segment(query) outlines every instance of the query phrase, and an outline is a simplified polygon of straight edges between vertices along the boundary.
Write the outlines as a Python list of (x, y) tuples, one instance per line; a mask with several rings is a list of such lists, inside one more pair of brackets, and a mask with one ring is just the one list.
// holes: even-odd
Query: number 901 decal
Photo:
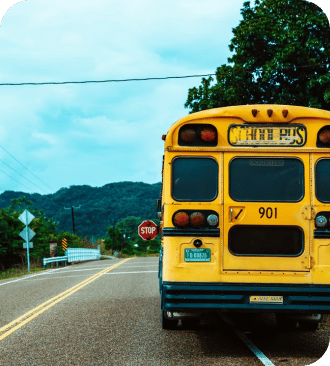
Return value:
[(259, 210), (260, 218), (263, 218), (264, 216), (268, 219), (274, 218), (277, 219), (277, 207), (273, 208), (269, 207), (268, 208), (260, 207)]

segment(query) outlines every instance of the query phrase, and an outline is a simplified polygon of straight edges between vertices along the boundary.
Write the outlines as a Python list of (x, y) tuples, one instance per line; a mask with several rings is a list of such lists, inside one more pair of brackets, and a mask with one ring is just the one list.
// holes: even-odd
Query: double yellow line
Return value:
[(111, 270), (128, 261), (131, 258), (128, 258), (112, 266), (107, 268), (87, 279), (69, 289), (50, 299), (26, 313), (0, 329), (0, 341), (7, 337), (14, 332), (50, 308), (67, 297), (79, 290)]

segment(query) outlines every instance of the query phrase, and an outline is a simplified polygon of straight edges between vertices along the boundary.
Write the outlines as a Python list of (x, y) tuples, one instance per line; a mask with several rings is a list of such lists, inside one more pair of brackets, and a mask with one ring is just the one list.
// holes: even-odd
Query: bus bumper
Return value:
[[(264, 284), (220, 283), (196, 283), (162, 282), (161, 289), (161, 306), (163, 311), (170, 312), (230, 311), (253, 312), (284, 312), (288, 313), (292, 312), (319, 313), (330, 313), (330, 285), (325, 285), (299, 284), (294, 285), (286, 284)], [(276, 303), (271, 303), (272, 299), (275, 299)], [(256, 301), (257, 298), (260, 302)]]

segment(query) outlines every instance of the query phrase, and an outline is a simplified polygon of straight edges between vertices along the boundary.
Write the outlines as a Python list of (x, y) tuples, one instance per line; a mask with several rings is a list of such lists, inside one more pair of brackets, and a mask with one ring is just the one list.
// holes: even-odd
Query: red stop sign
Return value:
[(145, 220), (139, 225), (138, 229), (138, 233), (140, 237), (144, 240), (151, 240), (155, 238), (158, 233), (157, 225), (152, 221), (150, 220)]

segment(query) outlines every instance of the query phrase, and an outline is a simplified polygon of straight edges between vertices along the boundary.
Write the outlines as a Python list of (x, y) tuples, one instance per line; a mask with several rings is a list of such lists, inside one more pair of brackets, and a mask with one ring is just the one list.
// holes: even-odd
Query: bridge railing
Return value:
[(56, 263), (57, 267), (58, 266), (58, 262), (74, 262), (81, 261), (96, 260), (101, 258), (100, 247), (99, 245), (97, 249), (75, 248), (69, 248), (63, 253), (66, 255), (59, 257), (43, 258), (43, 266), (45, 267), (49, 263)]
[(100, 246), (98, 246), (98, 249), (75, 248), (68, 248), (65, 252), (65, 256), (67, 256), (69, 262), (83, 261), (100, 259), (101, 255), (100, 250)]

